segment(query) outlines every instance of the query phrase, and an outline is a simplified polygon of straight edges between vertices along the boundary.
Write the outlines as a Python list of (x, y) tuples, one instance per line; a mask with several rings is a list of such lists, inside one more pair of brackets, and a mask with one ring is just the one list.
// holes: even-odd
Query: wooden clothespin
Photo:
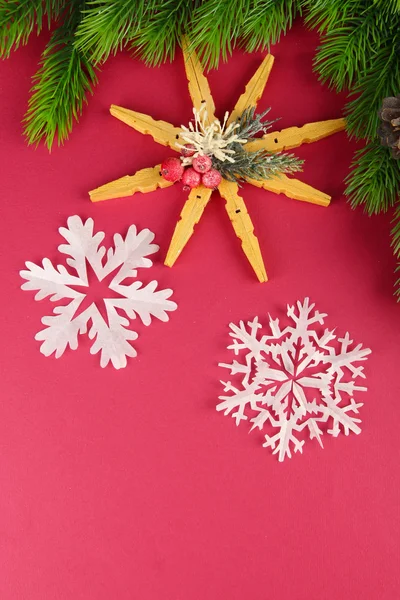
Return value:
[[(225, 200), (225, 208), (237, 236), (241, 241), (242, 248), (260, 283), (268, 280), (257, 237), (243, 198), (238, 193), (238, 184), (223, 179), (218, 188), (219, 195)], [(272, 152), (287, 150), (322, 139), (344, 129), (346, 124), (344, 118), (307, 124), (301, 127), (291, 127), (278, 132), (268, 133), (261, 138), (245, 144), (245, 149), (252, 152), (263, 149)], [(172, 266), (193, 234), (195, 226), (201, 218), (204, 210), (211, 197), (213, 191), (201, 185), (191, 191), (182, 211), (174, 232), (165, 260), (166, 266)], [(154, 167), (140, 170), (132, 176), (126, 176), (104, 185), (89, 192), (91, 201), (95, 202), (112, 198), (132, 195), (138, 191), (145, 193), (173, 185), (161, 176), (159, 164)], [(158, 121), (147, 115), (112, 105), (110, 111), (112, 115), (143, 134), (151, 135), (156, 142), (179, 153), (177, 143), (182, 144), (181, 134), (182, 129), (164, 121)], [(194, 108), (198, 111), (205, 104), (209, 124), (215, 119), (215, 106), (208, 82), (196, 53), (189, 46), (188, 41), (184, 37), (182, 45), (189, 91)], [(282, 174), (265, 180), (245, 179), (248, 183), (278, 194), (282, 193), (291, 198), (325, 206), (329, 205), (331, 198), (326, 194), (294, 178)], [(235, 120), (248, 108), (255, 107), (262, 95), (273, 65), (274, 59), (272, 55), (267, 55), (244, 89), (228, 119), (227, 124)]]

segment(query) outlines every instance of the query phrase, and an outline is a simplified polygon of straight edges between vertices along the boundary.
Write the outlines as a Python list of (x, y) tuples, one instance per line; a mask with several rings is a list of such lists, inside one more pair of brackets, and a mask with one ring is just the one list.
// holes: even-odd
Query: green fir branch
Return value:
[(197, 6), (195, 1), (189, 2), (186, 0), (157, 0), (152, 12), (148, 11), (142, 20), (142, 25), (131, 38), (131, 47), (147, 64), (153, 66), (158, 65), (166, 60), (172, 61), (175, 55), (176, 48), (179, 47), (180, 41), (188, 26), (193, 6)]
[[(213, 167), (219, 171), (225, 180), (239, 182), (247, 179), (266, 180), (284, 173), (293, 173), (301, 170), (303, 162), (294, 155), (280, 152), (272, 153), (265, 150), (260, 150), (253, 152), (247, 152), (243, 143), (233, 142), (226, 147), (233, 152), (230, 156), (233, 162), (219, 160), (213, 157)], [(255, 114), (255, 107), (248, 107), (234, 123), (234, 132), (239, 138), (250, 142), (256, 140), (259, 133), (266, 133), (274, 121), (262, 121), (269, 112), (270, 108), (259, 114)]]
[[(400, 272), (400, 200), (396, 207), (393, 220), (393, 225), (391, 233), (392, 237), (392, 247), (395, 255), (397, 259), (397, 265), (396, 272)], [(395, 283), (396, 288), (395, 292), (400, 302), (400, 276)]]
[(353, 19), (355, 15), (359, 15), (364, 11), (366, 4), (366, 0), (300, 0), (301, 5), (306, 10), (305, 21), (312, 29), (316, 29), (321, 33), (329, 33), (334, 30), (343, 26), (349, 19)]
[(353, 208), (363, 205), (368, 215), (385, 212), (397, 202), (400, 184), (400, 162), (394, 160), (389, 149), (380, 145), (379, 140), (375, 139), (367, 144), (366, 147), (356, 152), (350, 172), (345, 181), (347, 185), (345, 192), (349, 199)]
[(250, 106), (244, 110), (242, 114), (237, 118), (235, 122), (237, 126), (234, 132), (241, 138), (247, 139), (249, 141), (256, 139), (257, 134), (261, 133), (265, 134), (278, 119), (271, 120), (265, 120), (266, 115), (270, 112), (271, 108), (269, 106), (263, 113), (256, 113), (256, 106)]
[(52, 20), (58, 17), (67, 0), (0, 0), (0, 58), (7, 58), (12, 50), (18, 49), (19, 46), (26, 45), (32, 32), (35, 30), (38, 36), (46, 22), (49, 28)]
[(89, 0), (83, 12), (83, 18), (77, 29), (75, 46), (80, 51), (89, 55), (92, 62), (96, 64), (105, 61), (108, 57), (124, 47), (135, 35), (140, 27), (145, 16), (151, 13), (157, 0)]
[(54, 31), (43, 53), (39, 70), (35, 75), (33, 79), (32, 95), (29, 101), (27, 112), (24, 119), (25, 133), (29, 144), (35, 144), (44, 139), (50, 149), (56, 137), (59, 144), (64, 142), (68, 138), (73, 126), (74, 121), (79, 119), (88, 93), (97, 80), (94, 68), (85, 56), (74, 47), (74, 33), (80, 18), (79, 8), (84, 6), (84, 2), (75, 0), (71, 4), (62, 25)]
[(232, 163), (225, 161), (223, 162), (213, 158), (213, 167), (220, 172), (221, 176), (229, 181), (240, 182), (247, 179), (264, 180), (270, 179), (284, 173), (294, 173), (302, 170), (303, 161), (299, 159), (293, 154), (281, 153), (270, 153), (264, 150), (260, 150), (255, 152), (246, 152), (242, 145), (233, 143), (231, 147), (236, 152), (232, 156), (236, 162)]
[(394, 14), (392, 13), (400, 13), (400, 0), (373, 0), (373, 3), (376, 8), (383, 12), (386, 12), (392, 15)]
[(249, 3), (250, 7), (245, 16), (241, 31), (241, 35), (243, 39), (243, 44), (247, 51), (251, 52), (268, 48), (279, 41), (282, 34), (286, 34), (287, 30), (291, 28), (295, 17), (302, 14), (301, 7), (298, 0), (255, 0)]
[(250, 6), (249, 0), (208, 0), (203, 2), (192, 12), (192, 20), (190, 28), (190, 37), (193, 47), (198, 53), (201, 60), (210, 68), (216, 68), (221, 57), (225, 62), (230, 55), (241, 34), (243, 24), (246, 19)]
[(373, 14), (358, 19), (354, 19), (346, 24), (331, 31), (323, 37), (314, 60), (314, 66), (320, 76), (320, 80), (339, 91), (352, 86), (354, 82), (358, 80), (360, 73), (364, 73), (373, 58), (370, 52), (371, 42), (376, 48), (379, 44), (381, 33)]
[(371, 139), (375, 137), (379, 121), (378, 112), (384, 97), (395, 95), (400, 91), (400, 64), (398, 50), (400, 42), (400, 29), (396, 31), (390, 32), (381, 40), (381, 44), (375, 51), (368, 68), (359, 78), (357, 84), (350, 93), (351, 100), (347, 105), (345, 111), (348, 131), (351, 137)]

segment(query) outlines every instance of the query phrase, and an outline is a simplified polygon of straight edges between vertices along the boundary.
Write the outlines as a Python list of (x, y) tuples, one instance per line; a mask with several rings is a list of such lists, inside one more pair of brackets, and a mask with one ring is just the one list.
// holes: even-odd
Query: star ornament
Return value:
[[(220, 195), (225, 201), (225, 208), (237, 236), (241, 241), (242, 248), (260, 283), (268, 280), (258, 240), (254, 233), (254, 227), (243, 199), (239, 194), (238, 182), (223, 178), (217, 189)], [(245, 151), (252, 152), (263, 150), (272, 153), (280, 152), (300, 146), (304, 143), (314, 142), (344, 129), (346, 120), (340, 118), (306, 124), (301, 127), (292, 127), (268, 133), (244, 145)], [(165, 260), (165, 265), (172, 267), (190, 238), (210, 199), (213, 191), (201, 184), (191, 190), (174, 231)], [(88, 192), (93, 202), (132, 195), (139, 191), (145, 193), (171, 186), (174, 182), (166, 181), (161, 174), (161, 165), (157, 165), (152, 168), (141, 169), (132, 176), (125, 176)], [(150, 116), (121, 107), (112, 105), (110, 111), (112, 115), (143, 134), (150, 134), (157, 143), (167, 146), (179, 153), (186, 142), (184, 138), (186, 128), (176, 126), (161, 120), (155, 120)], [(216, 122), (214, 102), (207, 79), (197, 56), (188, 46), (188, 42), (184, 39), (182, 43), (185, 67), (189, 91), (195, 114), (202, 114), (209, 124)], [(246, 182), (258, 187), (278, 194), (282, 193), (291, 198), (327, 207), (332, 199), (328, 195), (295, 178), (280, 173), (264, 179), (245, 178)], [(268, 54), (246, 86), (224, 125), (228, 127), (247, 110), (255, 108), (262, 95), (273, 65), (274, 59), (272, 55)]]

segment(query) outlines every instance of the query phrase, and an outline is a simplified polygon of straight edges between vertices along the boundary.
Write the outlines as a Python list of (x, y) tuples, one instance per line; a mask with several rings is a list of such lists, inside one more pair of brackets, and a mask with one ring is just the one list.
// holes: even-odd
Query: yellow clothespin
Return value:
[[(218, 188), (219, 195), (225, 200), (226, 210), (235, 232), (241, 242), (242, 248), (260, 282), (267, 282), (267, 276), (257, 237), (254, 233), (254, 228), (243, 199), (238, 193), (238, 184), (223, 179)], [(291, 127), (278, 132), (269, 133), (245, 145), (245, 149), (252, 152), (263, 149), (273, 152), (287, 150), (322, 139), (345, 128), (345, 119), (331, 120), (307, 124), (301, 127)], [(171, 241), (165, 260), (167, 266), (173, 265), (192, 235), (212, 194), (212, 190), (201, 185), (191, 191), (182, 211)], [(89, 192), (92, 202), (131, 195), (138, 191), (145, 193), (172, 185), (161, 176), (159, 164), (154, 167), (140, 170), (134, 176), (125, 176)], [(157, 143), (168, 146), (175, 151), (179, 151), (177, 143), (182, 144), (181, 134), (183, 130), (164, 121), (157, 121), (147, 115), (112, 105), (110, 111), (112, 115), (142, 133), (151, 135)], [(208, 82), (197, 56), (188, 46), (188, 42), (184, 37), (182, 45), (189, 91), (194, 107), (198, 112), (204, 103), (209, 124), (215, 119), (215, 106)], [(325, 206), (329, 205), (331, 197), (297, 179), (282, 174), (273, 178), (262, 180), (246, 179), (249, 184), (277, 193), (282, 193), (291, 198)], [(262, 95), (274, 62), (273, 55), (267, 55), (258, 69), (246, 86), (245, 91), (240, 97), (228, 119), (227, 124), (235, 120), (249, 107), (255, 107)]]

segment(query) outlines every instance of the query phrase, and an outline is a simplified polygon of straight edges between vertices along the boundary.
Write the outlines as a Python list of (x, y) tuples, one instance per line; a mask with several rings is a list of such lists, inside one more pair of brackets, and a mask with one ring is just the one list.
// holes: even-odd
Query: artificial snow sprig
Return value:
[[(222, 162), (228, 161), (234, 163), (234, 158), (230, 155), (235, 153), (235, 150), (231, 147), (233, 143), (240, 144), (246, 144), (248, 139), (239, 137), (235, 131), (241, 126), (235, 122), (227, 125), (229, 115), (226, 111), (222, 124), (217, 118), (210, 124), (208, 124), (208, 114), (204, 105), (198, 111), (193, 107), (194, 123), (190, 122), (188, 127), (181, 125), (182, 130), (181, 137), (186, 143), (193, 146), (194, 152), (191, 157), (182, 157), (182, 162), (184, 166), (191, 165), (194, 157), (206, 155), (212, 157)], [(176, 146), (181, 149), (186, 146), (177, 142)]]
[(186, 144), (176, 143), (177, 147), (182, 150), (190, 146), (192, 150), (190, 154), (181, 156), (182, 165), (186, 167), (193, 164), (193, 160), (200, 156), (209, 156), (212, 160), (212, 165), (221, 175), (224, 179), (235, 182), (243, 181), (247, 178), (259, 180), (273, 177), (282, 173), (291, 173), (301, 170), (302, 162), (292, 154), (278, 153), (273, 153), (263, 150), (247, 152), (245, 146), (248, 142), (253, 141), (260, 132), (264, 134), (271, 128), (273, 121), (262, 121), (270, 108), (260, 114), (255, 114), (255, 107), (249, 107), (234, 121), (228, 125), (229, 112), (226, 112), (222, 123), (216, 118), (212, 123), (208, 123), (208, 116), (205, 107), (201, 107), (199, 111), (193, 108), (194, 122), (190, 122), (188, 127), (182, 125), (181, 138)]

